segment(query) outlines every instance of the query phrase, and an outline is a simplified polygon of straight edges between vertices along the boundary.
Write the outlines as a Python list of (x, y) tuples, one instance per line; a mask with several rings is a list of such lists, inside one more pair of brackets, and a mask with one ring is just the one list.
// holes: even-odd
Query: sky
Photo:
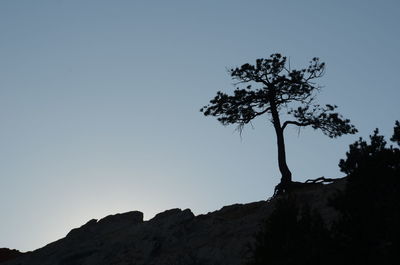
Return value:
[(391, 136), (395, 120), (400, 119), (398, 78), (400, 55), (400, 1), (266, 1), (206, 0), (202, 1), (52, 0), (1, 0), (0, 6), (0, 247), (15, 248), (24, 251), (33, 250), (65, 236), (71, 229), (82, 225), (92, 218), (98, 219), (111, 214), (136, 210), (143, 211), (147, 220), (157, 213), (172, 208), (189, 208), (197, 215), (217, 210), (226, 205), (264, 200), (271, 196), (280, 179), (274, 131), (267, 116), (257, 118), (251, 127), (246, 127), (241, 138), (233, 126), (222, 126), (215, 118), (203, 116), (199, 111), (220, 90), (228, 93), (235, 87), (226, 70), (278, 52), (289, 57), (293, 68), (305, 67), (313, 56), (327, 63), (326, 73), (318, 82), (323, 88), (318, 97), (319, 102), (339, 105), (338, 110), (358, 128), (359, 134), (329, 139), (318, 130), (289, 128), (286, 132), (287, 161), (296, 182), (323, 176), (332, 178), (343, 177), (338, 166), (339, 159), (344, 158), (349, 145), (361, 137), (368, 137), (377, 126), (385, 136)]

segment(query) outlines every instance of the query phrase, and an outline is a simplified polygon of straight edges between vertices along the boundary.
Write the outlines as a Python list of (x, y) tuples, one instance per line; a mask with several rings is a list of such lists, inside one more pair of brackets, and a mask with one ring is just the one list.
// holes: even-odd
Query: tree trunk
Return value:
[(282, 175), (281, 182), (282, 186), (285, 187), (292, 182), (292, 175), (287, 165), (286, 159), (285, 148), (284, 140), (283, 131), (282, 129), (274, 126), (277, 136), (278, 156), (278, 162), (280, 171)]
[(281, 191), (287, 190), (288, 187), (292, 181), (292, 175), (287, 165), (286, 158), (284, 138), (283, 130), (281, 126), (279, 115), (276, 104), (275, 99), (275, 93), (270, 90), (268, 94), (270, 102), (271, 112), (273, 120), (273, 123), (275, 130), (277, 138), (278, 155), (278, 159), (279, 169), (282, 175), (281, 179), (280, 186)]

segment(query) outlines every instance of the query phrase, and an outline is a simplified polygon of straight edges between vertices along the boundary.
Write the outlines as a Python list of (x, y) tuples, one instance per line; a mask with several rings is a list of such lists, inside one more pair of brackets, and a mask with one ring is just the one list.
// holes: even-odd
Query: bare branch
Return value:
[(282, 130), (284, 130), (287, 126), (287, 125), (291, 124), (296, 125), (300, 127), (303, 127), (312, 125), (312, 123), (310, 122), (306, 122), (290, 121), (285, 121), (282, 126)]

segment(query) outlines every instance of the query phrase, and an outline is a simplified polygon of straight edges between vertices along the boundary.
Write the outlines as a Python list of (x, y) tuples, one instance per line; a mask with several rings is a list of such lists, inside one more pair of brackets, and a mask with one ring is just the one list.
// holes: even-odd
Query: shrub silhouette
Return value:
[(400, 122), (398, 121), (396, 121), (394, 129), (393, 137), (392, 135), (391, 141), (396, 142), (400, 147)]
[[(397, 256), (396, 252), (399, 248), (400, 228), (400, 149), (392, 146), (388, 146), (383, 136), (379, 135), (379, 131), (377, 128), (370, 137), (370, 144), (361, 138), (350, 147), (346, 160), (341, 160), (339, 164), (342, 171), (348, 174), (348, 183), (345, 192), (338, 195), (331, 204), (341, 213), (341, 217), (334, 227), (334, 232), (337, 245), (342, 253), (340, 262), (346, 262), (354, 264), (393, 264), (391, 260)], [(398, 120), (394, 129), (394, 134), (391, 139), (399, 144), (398, 140), (400, 135)]]
[[(388, 146), (383, 136), (379, 135), (378, 128), (370, 137), (369, 143), (361, 138), (350, 146), (346, 159), (341, 160), (339, 164), (342, 171), (348, 174), (346, 189), (333, 197), (330, 203), (339, 213), (339, 218), (330, 229), (326, 227), (319, 213), (304, 206), (291, 197), (287, 196), (278, 200), (274, 211), (265, 223), (264, 229), (257, 235), (254, 253), (254, 258), (248, 265), (269, 264), (273, 265), (310, 264), (329, 264), (357, 265), (380, 264), (385, 265), (393, 264), (397, 258), (400, 245), (400, 151), (398, 147)], [(391, 140), (399, 145), (400, 133), (400, 125), (397, 120)]]

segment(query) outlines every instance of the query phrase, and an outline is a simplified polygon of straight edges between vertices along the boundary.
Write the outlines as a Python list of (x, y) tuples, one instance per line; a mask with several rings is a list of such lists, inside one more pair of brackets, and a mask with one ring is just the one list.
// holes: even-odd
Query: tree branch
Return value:
[(256, 112), (256, 116), (257, 116), (261, 115), (270, 111), (272, 109), (269, 107), (264, 110), (260, 112)]
[(290, 121), (285, 121), (282, 126), (282, 130), (284, 130), (285, 129), (287, 125), (291, 124), (296, 125), (300, 127), (303, 127), (308, 126), (313, 124), (310, 122), (306, 122)]

